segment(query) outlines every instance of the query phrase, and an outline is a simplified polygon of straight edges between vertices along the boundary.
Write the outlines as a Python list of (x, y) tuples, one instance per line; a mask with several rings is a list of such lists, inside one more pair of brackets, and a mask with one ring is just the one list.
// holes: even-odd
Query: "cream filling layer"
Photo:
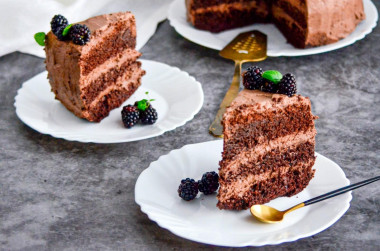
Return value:
[(141, 55), (142, 54), (134, 49), (128, 48), (127, 48), (116, 55), (108, 59), (104, 63), (99, 65), (86, 76), (82, 77), (80, 81), (81, 85), (80, 83), (81, 89), (89, 85), (103, 74), (106, 73), (112, 69), (112, 68), (119, 67), (126, 62), (130, 61), (132, 62), (137, 60)]
[(91, 102), (90, 107), (95, 105), (106, 95), (110, 92), (114, 90), (118, 90), (122, 89), (127, 92), (131, 89), (132, 83), (137, 83), (138, 81), (142, 76), (145, 72), (143, 69), (137, 67), (137, 65), (130, 70), (134, 72), (132, 74), (129, 78), (127, 72), (123, 75), (118, 78), (115, 82), (114, 85), (110, 86), (98, 94), (97, 98), (96, 98)]
[(223, 183), (222, 181), (220, 188), (218, 196), (218, 201), (223, 202), (232, 197), (243, 197), (246, 192), (250, 190), (253, 185), (266, 180), (281, 176), (293, 170), (299, 170), (304, 167), (308, 167), (308, 166), (315, 161), (312, 159), (305, 163), (300, 163), (294, 166), (286, 166), (278, 168), (274, 171), (261, 174), (249, 174), (245, 177), (236, 181), (228, 183)]
[[(271, 151), (277, 148), (282, 149), (286, 149), (291, 147), (297, 145), (304, 143), (308, 141), (315, 141), (316, 130), (314, 126), (309, 130), (305, 132), (294, 133), (272, 140), (263, 143), (247, 151), (242, 151), (220, 171), (220, 173), (225, 175), (226, 179), (230, 175), (232, 175), (237, 172), (240, 166), (245, 165), (256, 162), (258, 157), (262, 156)], [(262, 136), (262, 141), (266, 137)]]

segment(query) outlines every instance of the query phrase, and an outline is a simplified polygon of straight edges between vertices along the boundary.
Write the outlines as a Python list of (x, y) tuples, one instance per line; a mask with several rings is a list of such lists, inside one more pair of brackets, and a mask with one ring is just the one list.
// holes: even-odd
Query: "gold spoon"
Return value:
[(240, 81), (241, 67), (242, 63), (249, 62), (253, 62), (265, 60), (267, 56), (267, 36), (264, 34), (256, 30), (248, 32), (242, 33), (236, 37), (227, 45), (220, 51), (219, 55), (224, 58), (234, 60), (235, 62), (235, 69), (233, 79), (229, 89), (226, 94), (221, 104), (214, 121), (209, 128), (209, 133), (216, 137), (223, 137), (223, 128), (221, 124), (221, 121), (226, 108), (238, 94), (240, 86)]
[(263, 205), (253, 205), (250, 209), (251, 214), (258, 220), (265, 223), (274, 223), (281, 222), (286, 214), (297, 209), (328, 199), (344, 193), (358, 188), (376, 181), (380, 180), (380, 176), (372, 178), (344, 187), (338, 189), (319, 196), (303, 202), (283, 211), (278, 210), (269, 206)]

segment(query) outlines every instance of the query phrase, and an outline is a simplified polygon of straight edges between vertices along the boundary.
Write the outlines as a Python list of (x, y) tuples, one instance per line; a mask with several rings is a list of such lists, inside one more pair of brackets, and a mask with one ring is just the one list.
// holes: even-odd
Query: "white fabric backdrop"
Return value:
[(45, 57), (42, 47), (37, 44), (34, 39), (34, 33), (42, 31), (46, 33), (50, 30), (50, 21), (55, 14), (62, 14), (68, 19), (69, 23), (77, 22), (96, 15), (122, 11), (131, 11), (136, 16), (137, 30), (137, 49), (143, 47), (155, 31), (158, 23), (166, 18), (168, 7), (172, 0), (69, 0), (0, 0), (0, 56), (16, 51), (32, 54), (41, 57)]

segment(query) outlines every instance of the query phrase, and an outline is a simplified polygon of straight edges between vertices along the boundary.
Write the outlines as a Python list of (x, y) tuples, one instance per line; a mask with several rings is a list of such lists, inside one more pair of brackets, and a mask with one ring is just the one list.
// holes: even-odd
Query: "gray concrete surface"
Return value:
[[(196, 77), (202, 84), (205, 95), (204, 106), (193, 120), (183, 126), (158, 137), (136, 142), (117, 144), (90, 144), (67, 141), (38, 133), (24, 124), (17, 118), (13, 104), (16, 93), (23, 82), (44, 70), (43, 59), (15, 52), (0, 58), (0, 148), (0, 250), (169, 250), (218, 249), (218, 247), (197, 243), (178, 237), (149, 220), (134, 201), (134, 188), (137, 177), (149, 164), (160, 156), (188, 144), (213, 140), (207, 130), (229, 85), (233, 72), (233, 63), (218, 56), (218, 52), (192, 43), (178, 35), (167, 21), (159, 26), (156, 33), (142, 50), (144, 59), (150, 59), (176, 66)], [(277, 69), (283, 72), (293, 72), (297, 77), (300, 93), (311, 98), (314, 112), (320, 118), (316, 123), (318, 133), (316, 151), (339, 163), (352, 183), (380, 174), (380, 30), (378, 26), (371, 35), (351, 46), (335, 51), (314, 56), (269, 58), (258, 64), (266, 69)], [(275, 248), (282, 250), (296, 249), (301, 250), (380, 250), (380, 195), (379, 182), (367, 187), (354, 191), (350, 209), (340, 220), (328, 229), (314, 236), (289, 243), (258, 248), (264, 250)]]

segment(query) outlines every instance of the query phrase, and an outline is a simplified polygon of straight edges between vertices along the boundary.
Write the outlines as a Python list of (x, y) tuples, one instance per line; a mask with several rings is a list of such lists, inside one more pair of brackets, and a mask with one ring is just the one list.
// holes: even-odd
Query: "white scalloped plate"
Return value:
[[(222, 140), (217, 140), (197, 144), (187, 145), (180, 149), (174, 150), (167, 155), (162, 156), (141, 173), (135, 185), (135, 202), (140, 205), (142, 211), (147, 214), (149, 218), (178, 236), (195, 241), (214, 245), (240, 247), (245, 246), (259, 246), (293, 241), (319, 233), (333, 224), (348, 210), (352, 197), (350, 192), (297, 210), (287, 215), (282, 223), (274, 224), (267, 224), (256, 221), (250, 214), (249, 210), (238, 211), (219, 210), (216, 206), (217, 200), (215, 195), (204, 196), (200, 195), (193, 201), (187, 202), (178, 197), (177, 190), (181, 179), (189, 177), (200, 180), (202, 174), (207, 171), (217, 171), (223, 144)], [(316, 171), (315, 176), (302, 192), (290, 198), (284, 197), (275, 199), (268, 204), (282, 210), (306, 200), (317, 196), (329, 191), (345, 186), (350, 183), (342, 170), (337, 164), (316, 152), (317, 158), (314, 168)]]
[(200, 45), (216, 50), (220, 50), (226, 46), (232, 39), (240, 33), (243, 32), (256, 29), (268, 35), (268, 46), (267, 55), (272, 57), (283, 56), (301, 56), (322, 53), (338, 49), (349, 45), (364, 38), (368, 34), (369, 34), (376, 25), (378, 18), (378, 14), (376, 6), (369, 0), (363, 0), (366, 17), (349, 36), (335, 43), (328, 45), (318, 47), (303, 49), (297, 49), (287, 42), (285, 38), (279, 30), (272, 24), (256, 24), (248, 26), (242, 28), (238, 28), (218, 33), (213, 33), (206, 31), (197, 29), (187, 22), (186, 15), (185, 0), (174, 0), (169, 9), (168, 16), (171, 26), (173, 26), (178, 33), (189, 40)]
[[(142, 68), (146, 70), (146, 74), (142, 79), (142, 84), (136, 92), (120, 107), (111, 111), (110, 115), (104, 119), (99, 123), (93, 123), (77, 117), (70, 112), (58, 101), (54, 99), (54, 95), (50, 90), (50, 86), (47, 79), (47, 72), (42, 72), (31, 79), (25, 82), (19, 90), (15, 100), (16, 113), (23, 122), (40, 133), (49, 134), (54, 137), (83, 142), (106, 143), (116, 143), (134, 141), (157, 136), (183, 125), (194, 117), (198, 113), (202, 106), (204, 97), (201, 84), (187, 73), (177, 68), (158, 62), (147, 60), (140, 60), (142, 63)], [(152, 103), (158, 113), (158, 121), (153, 125), (137, 125), (130, 129), (123, 128), (121, 117), (121, 110), (124, 105), (131, 104), (146, 97), (145, 92), (149, 91), (149, 97), (156, 100)]]

